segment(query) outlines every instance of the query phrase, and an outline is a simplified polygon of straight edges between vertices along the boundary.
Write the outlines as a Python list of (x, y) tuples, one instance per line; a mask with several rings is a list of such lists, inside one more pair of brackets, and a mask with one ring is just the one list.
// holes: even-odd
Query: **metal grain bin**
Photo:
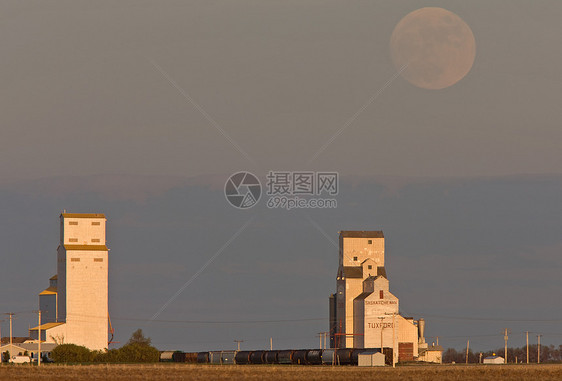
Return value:
[(294, 350), (292, 361), (293, 364), (301, 365), (305, 365), (307, 364), (306, 357), (308, 350), (296, 350), (295, 352)]
[(235, 356), (235, 360), (236, 364), (249, 364), (250, 362), (250, 356), (252, 352), (250, 351), (238, 351)]
[(253, 364), (263, 364), (264, 362), (264, 357), (265, 351), (253, 351), (250, 356), (250, 363)]
[(292, 364), (292, 362), (293, 350), (283, 350), (278, 352), (278, 363), (281, 364)]
[(222, 351), (221, 354), (221, 362), (223, 365), (226, 364), (235, 364), (235, 359), (236, 351)]
[(318, 349), (314, 350), (310, 350), (308, 351), (306, 356), (306, 360), (309, 365), (318, 365), (322, 364), (322, 350)]
[(209, 363), (209, 352), (198, 352), (197, 355), (197, 363)]
[(269, 364), (274, 364), (278, 363), (278, 351), (266, 351), (264, 355), (264, 363)]

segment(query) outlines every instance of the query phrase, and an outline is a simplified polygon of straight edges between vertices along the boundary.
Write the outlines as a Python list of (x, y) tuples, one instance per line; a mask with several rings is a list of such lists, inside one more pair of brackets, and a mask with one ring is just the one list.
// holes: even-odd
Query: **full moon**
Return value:
[(442, 8), (429, 7), (416, 10), (406, 15), (396, 26), (391, 36), (390, 43), (391, 56), (397, 70), (402, 70), (401, 75), (412, 84), (421, 88), (437, 90), (452, 86), (466, 76), (473, 64), (476, 50), (474, 36), (469, 26), (456, 14)]

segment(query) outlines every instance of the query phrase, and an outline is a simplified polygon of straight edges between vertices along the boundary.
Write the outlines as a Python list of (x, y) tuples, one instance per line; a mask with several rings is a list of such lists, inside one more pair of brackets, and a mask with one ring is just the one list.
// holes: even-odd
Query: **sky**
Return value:
[[(192, 350), (233, 348), (235, 339), (246, 340), (243, 347), (267, 347), (271, 336), (283, 348), (316, 346), (316, 334), (327, 329), (327, 296), (334, 291), (337, 266), (337, 235), (340, 230), (384, 230), (386, 238), (389, 281), (404, 313), (426, 318), (428, 335), (441, 337), (440, 344), (461, 348), (469, 336), (477, 349), (502, 347), (501, 331), (507, 324), (515, 332), (514, 345), (523, 345), (522, 331), (543, 332), (542, 342), (560, 344), (562, 308), (556, 304), (560, 292), (562, 185), (561, 74), (559, 69), (562, 7), (559, 1), (423, 1), (150, 1), (3, 1), (0, 5), (0, 105), (0, 198), (2, 251), (0, 312), (19, 312), (16, 328), (21, 336), (33, 321), (38, 295), (55, 271), (59, 212), (104, 212), (108, 217), (108, 244), (110, 251), (110, 310), (119, 341), (125, 342), (133, 330), (141, 326), (160, 348)], [(477, 51), (471, 71), (455, 85), (441, 90), (419, 89), (398, 75), (390, 55), (389, 40), (395, 26), (405, 15), (423, 6), (443, 7), (461, 17), (473, 31)], [(333, 171), (341, 175), (337, 209), (280, 211), (260, 205), (240, 211), (227, 204), (222, 187), (232, 172), (253, 171), (263, 182), (268, 170)], [(218, 255), (152, 323), (147, 321), (219, 251)]]

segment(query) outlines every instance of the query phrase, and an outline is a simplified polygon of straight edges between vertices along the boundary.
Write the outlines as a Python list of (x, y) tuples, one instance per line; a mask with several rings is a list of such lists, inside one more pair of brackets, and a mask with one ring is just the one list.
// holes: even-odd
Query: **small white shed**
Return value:
[(358, 366), (385, 366), (385, 355), (379, 352), (367, 351), (358, 354)]
[(494, 355), (495, 356), (489, 356), (484, 358), (483, 360), (483, 364), (504, 364), (505, 362), (503, 357), (498, 356)]

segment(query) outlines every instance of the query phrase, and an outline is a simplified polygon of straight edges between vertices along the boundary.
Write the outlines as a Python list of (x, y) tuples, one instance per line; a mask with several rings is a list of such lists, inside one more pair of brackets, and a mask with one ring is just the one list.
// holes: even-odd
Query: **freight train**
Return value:
[[(224, 351), (194, 352), (188, 353), (179, 351), (171, 352), (161, 352), (161, 361), (168, 362), (192, 363), (222, 365), (233, 364), (241, 365), (252, 364), (311, 365), (358, 365), (358, 355), (363, 352), (380, 352), (380, 348), (362, 348), (360, 349), (312, 349), (290, 350), (267, 350), (245, 351)], [(388, 354), (385, 347), (385, 353), (388, 363), (392, 357), (391, 350)]]

